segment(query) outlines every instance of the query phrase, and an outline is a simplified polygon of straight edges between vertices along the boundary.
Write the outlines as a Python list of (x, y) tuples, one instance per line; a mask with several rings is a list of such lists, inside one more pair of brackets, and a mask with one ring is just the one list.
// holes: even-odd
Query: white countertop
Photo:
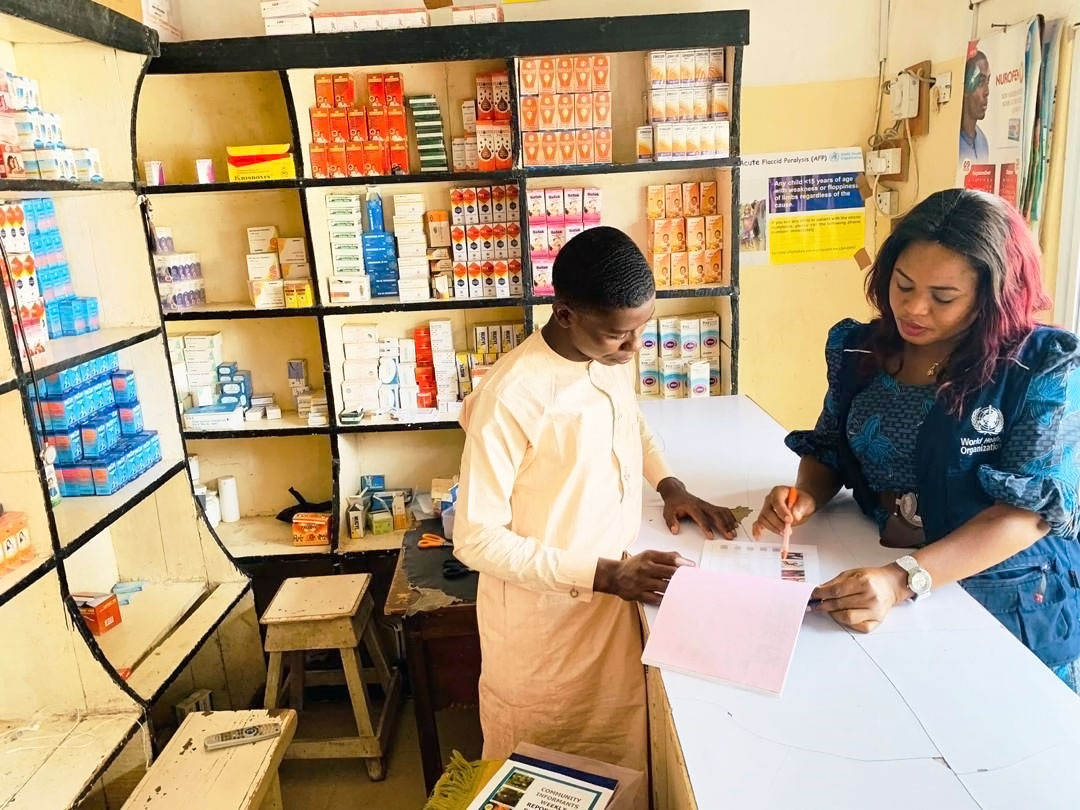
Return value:
[[(877, 630), (867, 635), (848, 632), (823, 615), (807, 615), (782, 697), (776, 698), (672, 673), (662, 674), (696, 800), (700, 809), (797, 807), (801, 810), (949, 808), (1080, 808), (1080, 699), (956, 584), (937, 589), (929, 600), (897, 606)], [(756, 513), (771, 485), (793, 482), (798, 460), (783, 444), (784, 430), (747, 397), (645, 403), (641, 404), (675, 472), (696, 495), (726, 506), (750, 506)], [(900, 553), (880, 546), (876, 527), (848, 500), (840, 500), (794, 531), (792, 543), (817, 545), (822, 577), (827, 579), (848, 568), (889, 562)], [(691, 524), (672, 537), (662, 522), (659, 495), (646, 491), (642, 532), (635, 549), (677, 550), (689, 559), (700, 560), (703, 538)], [(708, 628), (703, 616), (702, 639), (707, 644)], [(753, 515), (743, 523), (748, 537)]]

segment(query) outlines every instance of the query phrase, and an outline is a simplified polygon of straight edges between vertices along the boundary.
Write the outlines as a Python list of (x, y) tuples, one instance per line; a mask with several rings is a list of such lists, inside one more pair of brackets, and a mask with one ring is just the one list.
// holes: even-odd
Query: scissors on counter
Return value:
[(448, 540), (440, 535), (433, 533), (423, 533), (417, 544), (419, 548), (424, 549), (431, 548), (452, 547), (452, 541)]

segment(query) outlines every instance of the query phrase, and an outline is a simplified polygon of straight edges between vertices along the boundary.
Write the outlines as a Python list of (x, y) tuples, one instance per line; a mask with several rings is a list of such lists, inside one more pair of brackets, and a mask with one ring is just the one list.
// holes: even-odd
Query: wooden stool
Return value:
[[(188, 810), (192, 808), (213, 808), (217, 810), (282, 810), (278, 767), (296, 728), (296, 713), (290, 710), (268, 711), (232, 711), (195, 712), (187, 716), (165, 749), (154, 762), (123, 806), (123, 810)], [(203, 744), (206, 736), (267, 723), (280, 723), (282, 733), (276, 738), (207, 752)]]
[[(370, 574), (359, 574), (285, 579), (260, 621), (267, 626), (265, 648), (269, 655), (265, 701), (266, 709), (276, 709), (282, 687), (285, 656), (290, 661), (289, 694), (292, 707), (301, 711), (305, 681), (304, 652), (311, 650), (336, 649), (340, 652), (344, 675), (357, 728), (357, 737), (294, 741), (286, 753), (287, 758), (319, 759), (326, 758), (364, 758), (369, 777), (377, 782), (385, 777), (385, 758), (399, 707), (402, 687), (400, 672), (391, 669), (372, 620), (374, 605), (368, 591)], [(373, 724), (371, 707), (364, 682), (379, 683), (385, 693), (385, 702), (377, 724)], [(362, 642), (375, 666), (363, 668), (358, 647)], [(342, 683), (340, 678), (328, 679), (320, 672), (319, 684)]]

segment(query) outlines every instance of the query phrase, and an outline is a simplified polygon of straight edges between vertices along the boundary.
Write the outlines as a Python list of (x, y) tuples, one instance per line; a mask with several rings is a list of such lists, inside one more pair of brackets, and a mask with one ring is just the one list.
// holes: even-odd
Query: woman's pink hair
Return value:
[(1014, 357), (1036, 325), (1036, 313), (1049, 309), (1051, 302), (1042, 285), (1040, 250), (1020, 213), (1015, 208), (995, 195), (964, 189), (949, 189), (929, 196), (902, 219), (884, 243), (866, 279), (867, 298), (880, 314), (872, 334), (873, 366), (879, 370), (889, 360), (902, 356), (903, 340), (898, 331), (889, 301), (889, 293), (895, 261), (909, 245), (921, 242), (936, 243), (964, 257), (979, 276), (975, 320), (937, 377), (949, 411), (959, 414), (968, 395), (993, 379), (999, 362)]

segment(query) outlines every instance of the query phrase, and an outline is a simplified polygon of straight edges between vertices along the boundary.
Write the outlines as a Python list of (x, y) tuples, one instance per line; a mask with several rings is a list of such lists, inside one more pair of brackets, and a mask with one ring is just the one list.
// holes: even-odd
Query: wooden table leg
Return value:
[(420, 618), (406, 615), (404, 622), (405, 628), (406, 656), (414, 702), (414, 708), (425, 788), (425, 793), (430, 794), (441, 775), (443, 767), (430, 678)]

